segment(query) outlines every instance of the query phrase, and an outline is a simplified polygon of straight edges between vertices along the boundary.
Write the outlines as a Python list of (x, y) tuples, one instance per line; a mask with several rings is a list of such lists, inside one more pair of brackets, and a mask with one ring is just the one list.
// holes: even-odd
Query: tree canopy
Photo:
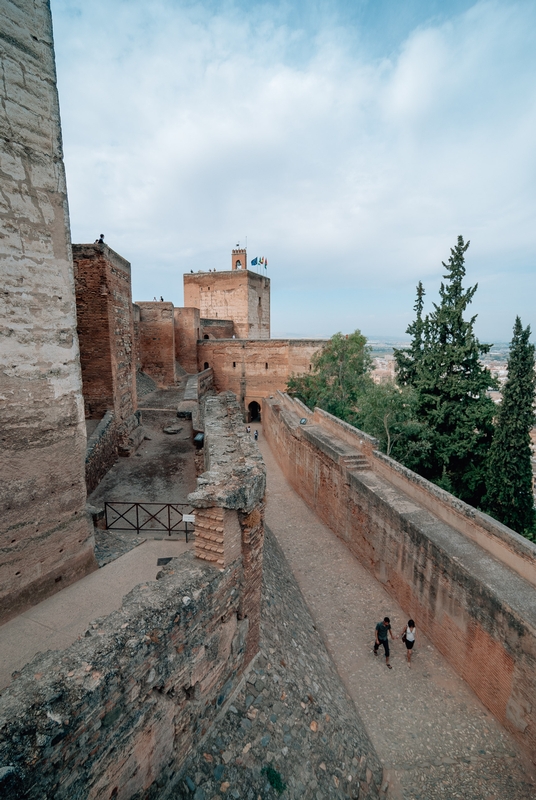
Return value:
[(534, 539), (536, 521), (532, 485), (532, 476), (530, 432), (534, 423), (535, 367), (535, 346), (529, 342), (530, 326), (524, 329), (518, 316), (515, 322), (508, 363), (508, 378), (503, 388), (502, 399), (488, 460), (487, 491), (483, 506), (496, 518), (516, 531)]
[(480, 343), (474, 332), (475, 315), (465, 320), (464, 315), (476, 292), (477, 285), (466, 289), (462, 286), (465, 275), (465, 254), (469, 246), (460, 235), (447, 263), (443, 263), (446, 273), (440, 287), (440, 298), (431, 313), (422, 318), (424, 289), (420, 283), (417, 290), (416, 319), (408, 329), (412, 336), (411, 347), (405, 351), (395, 351), (395, 358), (401, 382), (413, 387), (416, 393), (415, 417), (429, 432), (430, 447), (426, 463), (418, 464), (420, 473), (475, 506), (479, 506), (485, 492), (486, 460), (492, 438), (495, 406), (487, 390), (498, 387), (489, 370), (481, 362), (481, 357), (489, 352), (491, 345)]
[(287, 390), (311, 408), (317, 406), (375, 436), (384, 452), (473, 506), (483, 508), (518, 532), (533, 538), (536, 530), (532, 482), (530, 431), (534, 422), (535, 348), (529, 342), (530, 328), (523, 329), (520, 320), (516, 319), (508, 366), (508, 378), (499, 412), (488, 392), (499, 385), (481, 361), (492, 345), (480, 343), (474, 332), (476, 316), (466, 316), (478, 286), (464, 288), (465, 257), (469, 244), (460, 235), (447, 263), (437, 302), (430, 313), (424, 314), (424, 286), (418, 283), (414, 321), (406, 328), (412, 339), (408, 348), (394, 351), (397, 381), (376, 385), (371, 378), (372, 361), (369, 345), (359, 330), (349, 335), (335, 334), (313, 358), (311, 373), (290, 377)]
[(308, 374), (293, 376), (288, 381), (287, 391), (300, 399), (310, 408), (318, 406), (340, 418), (349, 421), (355, 417), (359, 397), (363, 390), (370, 382), (369, 373), (372, 367), (372, 360), (366, 338), (357, 330), (350, 334), (336, 333), (312, 359), (312, 372)]

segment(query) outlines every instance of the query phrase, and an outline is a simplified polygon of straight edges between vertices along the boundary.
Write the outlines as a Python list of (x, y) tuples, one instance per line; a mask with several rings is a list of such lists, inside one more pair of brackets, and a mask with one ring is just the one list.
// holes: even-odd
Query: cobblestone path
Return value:
[(522, 756), (517, 745), (419, 630), (419, 622), (416, 618), (418, 637), (410, 669), (405, 661), (405, 648), (399, 639), (392, 643), (391, 670), (386, 669), (384, 657), (375, 658), (372, 650), (375, 624), (386, 615), (390, 617), (394, 633), (399, 635), (411, 610), (403, 611), (379, 584), (348, 551), (343, 543), (317, 517), (290, 487), (262, 435), (261, 425), (259, 429), (259, 445), (266, 463), (268, 480), (266, 522), (282, 548), (342, 679), (357, 707), (386, 772), (391, 800), (452, 800), (534, 800), (536, 793), (535, 769)]

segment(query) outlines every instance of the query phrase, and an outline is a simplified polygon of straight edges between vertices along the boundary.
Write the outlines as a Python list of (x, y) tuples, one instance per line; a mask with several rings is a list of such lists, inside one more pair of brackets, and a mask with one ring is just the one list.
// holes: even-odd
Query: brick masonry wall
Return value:
[(199, 308), (185, 307), (183, 308), (174, 308), (175, 346), (175, 359), (188, 373), (193, 374), (197, 372), (197, 341), (201, 336), (201, 326)]
[(96, 567), (93, 551), (93, 530), (85, 511), (84, 463), (86, 443), (67, 200), (49, 3), (44, 0), (21, 0), (17, 3), (1, 2), (2, 28), (0, 43), (3, 77), (0, 87), (2, 110), (0, 117), (0, 177), (3, 191), (0, 206), (0, 257), (2, 264), (2, 291), (0, 295), (0, 317), (3, 321), (0, 355), (1, 410), (0, 419), (2, 454), (0, 473), (0, 623)]
[(175, 329), (173, 304), (169, 302), (137, 302), (140, 313), (138, 346), (141, 370), (151, 376), (160, 388), (172, 387), (175, 383)]
[(136, 357), (134, 345), (134, 325), (131, 290), (131, 264), (104, 244), (74, 244), (73, 249), (77, 310), (77, 325), (80, 347), (84, 400), (87, 417), (99, 418), (108, 410), (114, 411), (118, 426), (134, 414), (137, 404), (135, 375), (136, 371)]
[[(372, 452), (370, 439), (357, 432), (352, 443), (349, 429), (344, 429), (345, 436), (336, 437), (337, 421), (324, 414), (308, 414), (308, 425), (299, 426), (304, 406), (295, 406), (289, 398), (280, 395), (263, 403), (264, 433), (292, 485), (316, 512), (346, 543), (349, 549), (383, 584), (469, 684), (483, 702), (536, 760), (536, 722), (533, 711), (536, 694), (536, 591), (532, 585), (470, 540), (464, 533), (450, 526), (385, 479), (387, 458)], [(353, 471), (345, 466), (348, 458), (364, 454), (368, 461), (368, 469)], [(511, 532), (513, 551), (518, 547), (517, 535)], [(394, 463), (391, 470), (395, 477), (399, 469)], [(377, 458), (381, 463), (381, 470), (376, 469)]]
[(223, 340), (198, 342), (198, 370), (203, 369), (206, 363), (214, 370), (214, 385), (218, 391), (232, 391), (244, 405), (246, 410), (252, 401), (261, 404), (263, 397), (267, 397), (279, 390), (285, 391), (290, 374), (308, 372), (313, 354), (321, 348), (324, 340), (290, 340), (282, 339), (260, 340), (229, 339)]

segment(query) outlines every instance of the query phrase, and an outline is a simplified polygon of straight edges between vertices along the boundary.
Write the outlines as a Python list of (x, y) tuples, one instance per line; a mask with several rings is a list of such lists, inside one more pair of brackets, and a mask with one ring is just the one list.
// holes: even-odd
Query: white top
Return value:
[(415, 627), (412, 629), (408, 626), (406, 630), (406, 640), (412, 642), (410, 641), (415, 641), (415, 635), (416, 629)]

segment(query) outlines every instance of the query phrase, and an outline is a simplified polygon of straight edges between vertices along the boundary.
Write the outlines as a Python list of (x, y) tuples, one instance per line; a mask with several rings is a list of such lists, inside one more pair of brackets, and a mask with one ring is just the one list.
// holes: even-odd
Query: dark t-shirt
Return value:
[(378, 633), (378, 639), (383, 641), (388, 639), (388, 633), (391, 629), (391, 624), (385, 625), (382, 621), (376, 625), (376, 630)]

